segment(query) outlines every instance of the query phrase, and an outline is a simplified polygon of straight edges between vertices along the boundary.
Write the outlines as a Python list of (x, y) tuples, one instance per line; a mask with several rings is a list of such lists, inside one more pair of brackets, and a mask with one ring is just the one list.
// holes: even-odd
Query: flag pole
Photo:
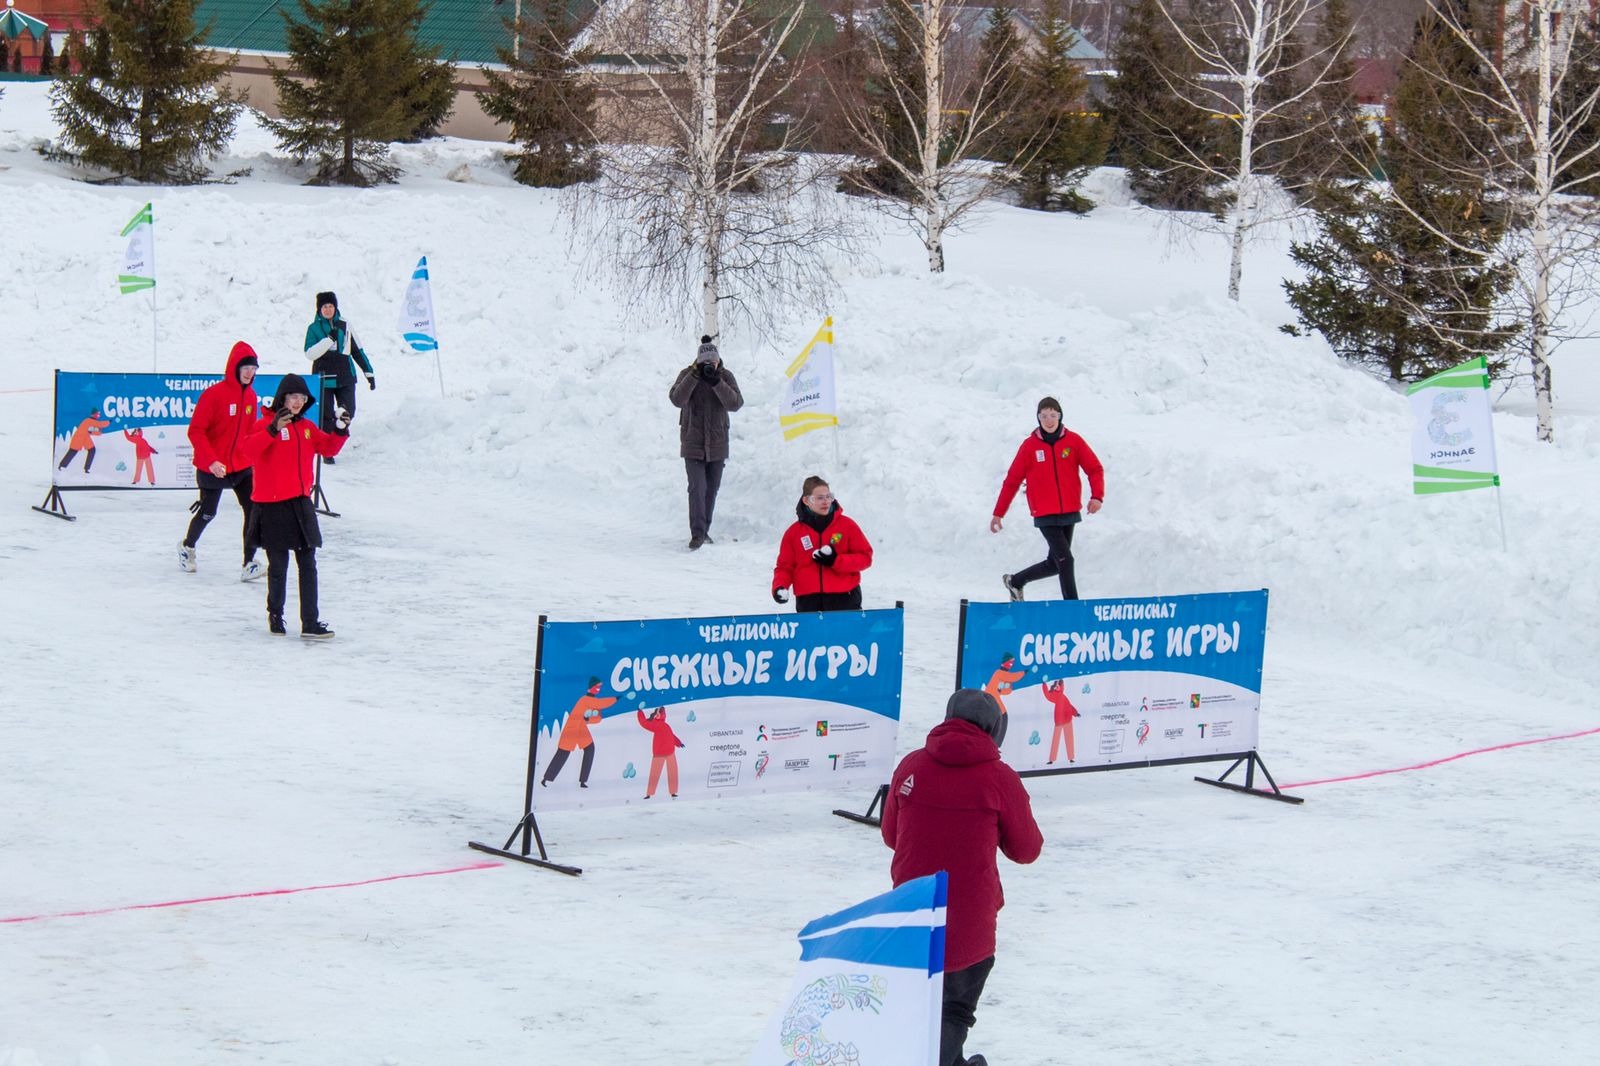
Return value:
[(1495, 490), (1500, 529), (1502, 540), (1502, 549), (1505, 554), (1509, 552), (1501, 488), (1497, 480)]
[(152, 297), (152, 372), (158, 372), (158, 303), (157, 288), (153, 285), (151, 289)]

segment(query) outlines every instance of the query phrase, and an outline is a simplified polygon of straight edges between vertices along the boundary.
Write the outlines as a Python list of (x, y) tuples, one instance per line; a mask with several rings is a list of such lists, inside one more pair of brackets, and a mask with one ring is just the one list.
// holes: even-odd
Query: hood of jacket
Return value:
[(297, 417), (304, 417), (315, 406), (316, 398), (304, 378), (297, 374), (291, 373), (283, 377), (274, 396), (272, 407), (275, 412), (285, 409), (283, 405), (286, 397), (291, 394), (298, 393), (307, 396), (308, 400)]
[(837, 500), (833, 501), (826, 515), (818, 515), (806, 505), (803, 497), (797, 502), (796, 509), (797, 519), (820, 533), (824, 531), (837, 515), (842, 514), (842, 509)]
[(259, 373), (259, 359), (252, 346), (243, 341), (238, 341), (233, 346), (228, 356), (225, 371), (225, 380), (237, 386), (243, 387), (238, 377), (238, 371), (241, 363), (248, 361), (253, 362), (257, 365)]
[(1000, 760), (1000, 751), (991, 736), (980, 726), (964, 719), (947, 719), (929, 732), (925, 746), (928, 753), (935, 761), (948, 766), (971, 766)]

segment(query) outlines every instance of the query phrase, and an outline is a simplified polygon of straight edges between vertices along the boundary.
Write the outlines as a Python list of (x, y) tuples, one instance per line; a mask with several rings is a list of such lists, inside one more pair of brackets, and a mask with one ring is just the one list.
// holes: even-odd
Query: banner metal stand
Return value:
[(322, 486), (322, 472), (323, 458), (319, 454), (317, 460), (316, 477), (313, 492), (313, 505), (316, 513), (330, 517), (340, 517), (340, 513), (332, 510), (325, 492)]
[(45, 499), (41, 505), (35, 505), (32, 509), (41, 513), (69, 521), (76, 521), (76, 516), (70, 515), (65, 506), (64, 498), (57, 486), (52, 485)]
[[(837, 816), (848, 820), (875, 827), (881, 826), (882, 811), (887, 799), (889, 784), (884, 782), (875, 792), (874, 796), (865, 812), (860, 814), (842, 809), (836, 809), (832, 812)], [(903, 600), (896, 600), (895, 609), (903, 611), (905, 606)]]
[[(533, 809), (539, 727), (539, 703), (543, 669), (544, 635), (549, 615), (540, 614), (537, 621), (537, 643), (532, 701), (530, 735), (525, 794), (524, 815), (513, 828), (504, 845), (498, 848), (480, 841), (469, 841), (469, 848), (573, 876), (581, 876), (582, 868), (551, 862), (540, 832)], [(513, 852), (512, 847), (520, 834), (521, 840), (519, 849)], [(538, 851), (538, 859), (531, 856), (531, 849), (536, 843)]]

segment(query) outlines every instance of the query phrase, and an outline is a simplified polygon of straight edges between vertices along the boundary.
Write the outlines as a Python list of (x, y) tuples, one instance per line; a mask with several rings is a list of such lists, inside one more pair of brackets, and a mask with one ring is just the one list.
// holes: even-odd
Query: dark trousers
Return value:
[(1020, 587), (1030, 582), (1054, 575), (1058, 576), (1063, 597), (1066, 601), (1079, 599), (1075, 578), (1075, 566), (1071, 546), (1075, 525), (1047, 525), (1039, 528), (1047, 543), (1048, 555), (1046, 559), (1012, 575), (1013, 584)]
[(800, 595), (795, 598), (796, 611), (801, 613), (842, 610), (860, 610), (862, 603), (862, 596), (859, 586), (846, 593), (828, 593), (824, 592)]
[[(92, 466), (96, 452), (96, 448), (90, 445), (85, 451), (84, 473), (88, 473)], [(66, 469), (78, 451), (69, 447), (62, 461), (58, 465), (58, 469)]]
[(323, 395), (319, 401), (320, 409), (319, 427), (327, 434), (334, 431), (334, 421), (337, 415), (335, 404), (353, 417), (356, 409), (356, 387), (354, 382), (346, 385), (335, 385), (332, 379), (324, 378)]
[(987, 979), (996, 959), (992, 956), (962, 970), (945, 973), (940, 1041), (939, 1066), (962, 1066), (966, 1061), (963, 1051), (968, 1032), (975, 1023), (975, 1012)]
[[(318, 622), (318, 583), (315, 548), (304, 547), (293, 549), (297, 565), (300, 616), (303, 629)], [(268, 563), (267, 607), (270, 615), (281, 616), (285, 607), (287, 570), (289, 550), (267, 548), (266, 552)]]
[[(544, 783), (554, 780), (561, 770), (570, 754), (567, 749), (558, 749), (542, 776)], [(595, 747), (593, 743), (581, 749), (583, 753), (579, 779), (580, 785), (586, 785), (590, 775), (594, 759)]]
[(243, 513), (243, 561), (247, 564), (256, 553), (256, 546), (250, 542), (249, 530), (252, 507), (251, 496), (253, 477), (247, 469), (224, 480), (208, 475), (202, 475), (198, 505), (183, 542), (186, 546), (195, 547), (207, 526), (216, 516), (224, 489), (231, 488)]
[(689, 511), (689, 523), (692, 536), (704, 537), (709, 533), (724, 466), (725, 460), (709, 461), (685, 459), (688, 485)]

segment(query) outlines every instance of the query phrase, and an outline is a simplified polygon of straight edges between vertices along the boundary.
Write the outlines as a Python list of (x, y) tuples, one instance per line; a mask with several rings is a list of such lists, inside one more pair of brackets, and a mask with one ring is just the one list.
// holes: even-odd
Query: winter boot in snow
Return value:
[(197, 548), (180, 542), (178, 553), (180, 569), (186, 572), (193, 573), (197, 571)]
[(301, 639), (316, 640), (324, 640), (331, 639), (335, 636), (334, 631), (325, 624), (319, 621), (302, 628)]
[(988, 1066), (987, 1061), (985, 1056), (980, 1054), (966, 1058), (966, 1066)]
[(240, 579), (242, 583), (256, 580), (266, 575), (267, 571), (256, 559), (252, 558), (243, 565)]
[(1014, 584), (1012, 574), (1002, 574), (1002, 582), (1012, 602), (1019, 602), (1024, 600), (1024, 591), (1022, 586)]
[(286, 635), (286, 630), (282, 614), (269, 614), (269, 632), (273, 635)]
[(688, 546), (688, 550), (695, 551), (702, 547), (706, 543), (708, 538), (702, 535), (696, 534), (691, 537)]
[(715, 544), (714, 540), (708, 532), (703, 539), (705, 544)]

